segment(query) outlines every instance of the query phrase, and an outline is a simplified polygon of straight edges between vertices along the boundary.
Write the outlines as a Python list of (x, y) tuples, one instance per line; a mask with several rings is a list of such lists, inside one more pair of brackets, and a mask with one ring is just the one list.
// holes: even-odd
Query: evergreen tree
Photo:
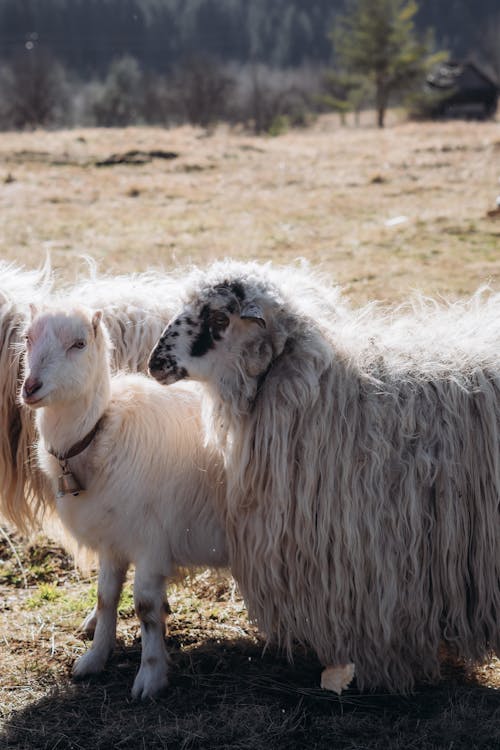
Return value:
[(359, 124), (360, 111), (368, 102), (373, 100), (372, 86), (367, 77), (356, 73), (348, 73), (338, 70), (330, 70), (324, 74), (322, 82), (324, 93), (319, 100), (320, 105), (339, 113), (341, 122), (344, 126), (347, 113), (355, 112), (355, 124)]
[(374, 87), (378, 126), (383, 127), (386, 112), (391, 95), (396, 92), (408, 90), (417, 82), (423, 80), (427, 69), (443, 58), (443, 54), (430, 55), (432, 39), (429, 34), (423, 39), (418, 38), (415, 31), (414, 18), (419, 9), (415, 0), (350, 0), (346, 14), (340, 17), (332, 34), (336, 55), (341, 67), (349, 73), (361, 75), (369, 79)]

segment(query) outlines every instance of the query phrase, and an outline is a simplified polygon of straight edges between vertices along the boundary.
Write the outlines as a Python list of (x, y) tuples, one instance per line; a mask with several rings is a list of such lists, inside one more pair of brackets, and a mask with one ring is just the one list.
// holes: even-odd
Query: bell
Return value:
[(60, 498), (68, 494), (75, 496), (77, 496), (83, 489), (74, 475), (68, 468), (64, 468), (62, 474), (58, 478), (58, 488), (57, 497)]

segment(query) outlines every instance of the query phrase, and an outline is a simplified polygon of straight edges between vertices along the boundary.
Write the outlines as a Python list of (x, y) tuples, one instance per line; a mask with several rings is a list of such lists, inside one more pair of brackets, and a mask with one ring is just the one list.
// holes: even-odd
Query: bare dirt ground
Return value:
[[(357, 303), (370, 300), (401, 301), (414, 289), (453, 297), (472, 292), (484, 282), (500, 287), (500, 216), (494, 214), (496, 196), (500, 193), (500, 124), (492, 123), (397, 124), (382, 133), (370, 127), (339, 129), (335, 118), (324, 118), (308, 131), (294, 131), (276, 138), (257, 138), (221, 127), (212, 134), (190, 128), (64, 131), (0, 135), (0, 257), (33, 267), (42, 263), (48, 251), (61, 278), (74, 279), (84, 268), (83, 253), (96, 258), (102, 271), (127, 272), (205, 261), (224, 256), (288, 262), (303, 256), (337, 280)], [(132, 702), (129, 694), (141, 653), (129, 586), (122, 601), (118, 647), (104, 676), (78, 684), (70, 683), (70, 665), (87, 645), (76, 631), (95, 598), (95, 577), (84, 577), (58, 547), (41, 537), (29, 544), (9, 529), (0, 541), (0, 746), (8, 748), (242, 748), (441, 749), (500, 748), (500, 664), (496, 659), (476, 669), (444, 661), (442, 682), (438, 686), (418, 685), (414, 695), (359, 694), (354, 687), (340, 697), (319, 689), (321, 667), (312, 655), (298, 652), (293, 666), (272, 649), (265, 650), (230, 579), (202, 572), (171, 588), (168, 646), (172, 655), (171, 686), (156, 701)]]

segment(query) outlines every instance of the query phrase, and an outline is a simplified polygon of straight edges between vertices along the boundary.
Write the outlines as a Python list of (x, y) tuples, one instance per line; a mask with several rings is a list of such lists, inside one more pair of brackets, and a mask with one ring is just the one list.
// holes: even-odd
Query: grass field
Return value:
[[(103, 271), (128, 272), (210, 260), (222, 256), (289, 262), (304, 256), (336, 279), (355, 302), (403, 300), (414, 289), (455, 298), (487, 282), (500, 289), (500, 215), (492, 215), (500, 185), (500, 127), (498, 123), (397, 124), (381, 132), (371, 127), (339, 129), (336, 119), (325, 117), (307, 131), (294, 131), (273, 139), (253, 137), (221, 127), (212, 134), (190, 128), (174, 129), (83, 130), (0, 135), (0, 257), (33, 267), (44, 261), (47, 251), (61, 278), (73, 279), (85, 268), (84, 254), (94, 257)], [(500, 748), (500, 664), (496, 659), (478, 669), (444, 661), (442, 682), (438, 686), (418, 685), (414, 695), (404, 697), (348, 690), (341, 698), (318, 689), (321, 668), (312, 655), (298, 652), (292, 666), (272, 649), (265, 650), (230, 579), (202, 572), (171, 588), (168, 643), (172, 656), (171, 687), (155, 701), (136, 703), (128, 697), (139, 660), (138, 628), (128, 587), (122, 602), (118, 647), (104, 676), (76, 685), (69, 678), (71, 663), (87, 646), (76, 630), (95, 598), (95, 579), (78, 573), (69, 558), (44, 537), (28, 544), (9, 529), (0, 539), (0, 747), (21, 749), (54, 748), (303, 748), (364, 750)]]

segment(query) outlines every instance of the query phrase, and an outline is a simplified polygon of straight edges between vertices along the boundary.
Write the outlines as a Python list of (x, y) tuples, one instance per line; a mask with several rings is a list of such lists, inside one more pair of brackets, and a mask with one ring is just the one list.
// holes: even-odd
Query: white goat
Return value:
[(52, 490), (31, 454), (36, 432), (31, 412), (19, 407), (18, 396), (23, 374), (18, 354), (21, 344), (22, 332), (29, 319), (29, 303), (42, 304), (51, 294), (54, 304), (67, 307), (85, 300), (89, 307), (103, 310), (103, 318), (111, 337), (113, 348), (111, 356), (113, 368), (120, 370), (145, 371), (149, 354), (164, 327), (175, 311), (182, 283), (177, 275), (157, 272), (116, 276), (98, 275), (93, 266), (89, 266), (89, 275), (75, 286), (64, 286), (56, 291), (48, 264), (39, 271), (30, 271), (0, 261), (0, 514), (25, 534), (39, 527), (40, 521), (46, 521), (53, 506)]
[(324, 665), (355, 663), (359, 688), (382, 686), (401, 691), (411, 690), (416, 678), (436, 679), (439, 675), (439, 645), (444, 640), (460, 657), (479, 662), (500, 649), (500, 295), (478, 295), (470, 301), (449, 306), (422, 302), (416, 309), (379, 312), (372, 306), (356, 311), (339, 302), (339, 293), (304, 270), (226, 262), (192, 274), (183, 311), (166, 329), (150, 358), (150, 374), (166, 384), (187, 376), (207, 384), (212, 411), (207, 438), (222, 448), (227, 476), (226, 529), (231, 569), (240, 585), (250, 611), (265, 633), (291, 650), (295, 639), (313, 647)]
[(227, 564), (225, 537), (216, 512), (216, 495), (223, 490), (223, 475), (215, 453), (203, 445), (199, 397), (195, 389), (182, 387), (169, 392), (141, 374), (111, 377), (109, 365), (110, 343), (99, 312), (94, 313), (82, 308), (67, 311), (56, 309), (35, 314), (26, 332), (26, 375), (22, 392), (24, 403), (36, 410), (36, 421), (40, 436), (37, 455), (42, 469), (59, 489), (56, 501), (57, 510), (66, 528), (83, 544), (99, 553), (97, 620), (92, 648), (76, 661), (73, 672), (77, 678), (102, 670), (115, 642), (117, 603), (128, 564), (135, 563), (134, 601), (142, 632), (142, 659), (132, 690), (133, 697), (150, 697), (167, 684), (167, 656), (164, 645), (164, 583), (179, 566), (223, 566)]

